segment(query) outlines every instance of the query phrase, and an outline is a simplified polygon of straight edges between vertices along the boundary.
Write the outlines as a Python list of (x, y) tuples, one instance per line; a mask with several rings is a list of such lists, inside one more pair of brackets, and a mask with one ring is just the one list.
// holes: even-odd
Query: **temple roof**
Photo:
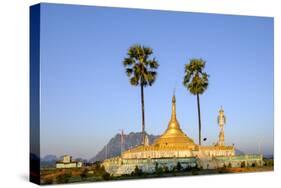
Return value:
[(192, 147), (196, 146), (196, 145), (193, 140), (186, 135), (185, 134), (181, 129), (176, 117), (176, 100), (175, 95), (173, 95), (172, 102), (172, 113), (170, 121), (168, 125), (168, 127), (164, 133), (157, 139), (156, 140), (153, 145), (158, 146), (187, 146), (187, 145)]

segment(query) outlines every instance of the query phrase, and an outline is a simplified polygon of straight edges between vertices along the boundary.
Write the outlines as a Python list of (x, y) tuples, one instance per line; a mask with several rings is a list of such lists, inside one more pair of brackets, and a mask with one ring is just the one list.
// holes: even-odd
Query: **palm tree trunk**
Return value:
[(144, 105), (144, 95), (143, 84), (141, 84), (141, 98), (142, 112), (142, 144), (146, 143), (145, 142), (145, 120)]
[(197, 103), (198, 113), (198, 117), (199, 123), (198, 121), (199, 124), (199, 128), (198, 126), (199, 130), (199, 145), (201, 145), (201, 122), (200, 107), (200, 103), (199, 94), (197, 94)]

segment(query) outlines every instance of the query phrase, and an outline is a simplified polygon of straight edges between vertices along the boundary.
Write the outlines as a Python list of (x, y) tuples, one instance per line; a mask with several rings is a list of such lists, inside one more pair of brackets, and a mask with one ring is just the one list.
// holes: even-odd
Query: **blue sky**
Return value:
[(208, 139), (205, 145), (216, 142), (219, 130), (216, 120), (220, 106), (224, 107), (227, 120), (225, 128), (225, 139), (227, 144), (233, 144), (241, 150), (250, 153), (256, 153), (260, 142), (262, 152), (270, 155), (273, 151), (273, 71), (273, 18), (193, 13), (181, 12), (146, 10), (48, 4), (42, 4), (41, 9), (41, 150), (41, 155), (54, 154), (59, 156), (67, 153), (76, 157), (91, 158), (122, 128), (126, 133), (140, 131), (141, 125), (140, 88), (131, 86), (125, 72), (122, 61), (126, 54), (128, 48), (133, 44), (140, 43), (151, 47), (154, 51), (154, 56), (159, 61), (158, 76), (154, 86), (145, 88), (145, 103), (146, 129), (149, 134), (161, 134), (167, 127), (171, 112), (171, 100), (174, 88), (176, 88), (177, 108), (177, 117), (183, 131), (197, 142), (198, 138), (198, 127), (196, 97), (191, 95), (183, 86), (184, 65), (192, 58), (202, 58), (207, 61), (205, 69), (210, 76), (209, 88), (201, 97), (202, 129), (202, 135)]

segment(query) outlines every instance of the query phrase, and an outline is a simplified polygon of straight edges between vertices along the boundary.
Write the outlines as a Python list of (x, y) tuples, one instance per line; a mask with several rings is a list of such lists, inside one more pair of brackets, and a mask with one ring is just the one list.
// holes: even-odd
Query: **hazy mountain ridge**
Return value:
[[(120, 155), (121, 151), (121, 134), (116, 134), (113, 138), (112, 137), (108, 143), (107, 142), (107, 147), (106, 149), (106, 145), (92, 158), (89, 160), (90, 162), (101, 161), (105, 159), (106, 157), (109, 158), (114, 157)], [(124, 134), (124, 150), (127, 150), (131, 148), (141, 144), (141, 136), (142, 136), (141, 132), (137, 132), (137, 133), (132, 132), (128, 134)], [(149, 142), (150, 144), (154, 142), (155, 139), (159, 137), (159, 136), (152, 135), (148, 135)]]

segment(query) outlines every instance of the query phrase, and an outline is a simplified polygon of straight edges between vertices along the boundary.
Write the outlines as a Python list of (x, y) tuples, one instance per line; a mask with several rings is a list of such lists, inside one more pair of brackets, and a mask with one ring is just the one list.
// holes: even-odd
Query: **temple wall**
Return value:
[(116, 158), (113, 160), (105, 160), (102, 165), (104, 166), (106, 171), (111, 174), (114, 175), (130, 174), (135, 170), (136, 166), (144, 172), (150, 173), (155, 172), (155, 167), (157, 162), (159, 168), (162, 167), (162, 168), (166, 167), (170, 170), (177, 166), (178, 161), (179, 162), (183, 168), (190, 167), (194, 167), (198, 164), (196, 158), (181, 158), (157, 159), (126, 159)]
[(199, 148), (198, 156), (199, 158), (210, 157), (225, 156), (234, 156), (235, 154), (235, 150), (233, 149), (218, 150), (210, 148), (211, 149), (207, 149), (201, 150)]
[(119, 157), (109, 159), (105, 160), (102, 164), (107, 172), (113, 175), (131, 174), (135, 169), (136, 166), (144, 172), (150, 173), (155, 172), (156, 163), (158, 163), (158, 167), (162, 167), (162, 168), (166, 167), (170, 170), (177, 166), (178, 161), (183, 168), (189, 167), (193, 167), (197, 166), (203, 169), (212, 169), (228, 167), (240, 167), (245, 165), (245, 167), (254, 165), (257, 166), (263, 166), (263, 159), (262, 155), (240, 155), (238, 156), (223, 156), (207, 158), (198, 158), (194, 157), (182, 158), (167, 158), (149, 159), (151, 158), (143, 159), (123, 159)]

